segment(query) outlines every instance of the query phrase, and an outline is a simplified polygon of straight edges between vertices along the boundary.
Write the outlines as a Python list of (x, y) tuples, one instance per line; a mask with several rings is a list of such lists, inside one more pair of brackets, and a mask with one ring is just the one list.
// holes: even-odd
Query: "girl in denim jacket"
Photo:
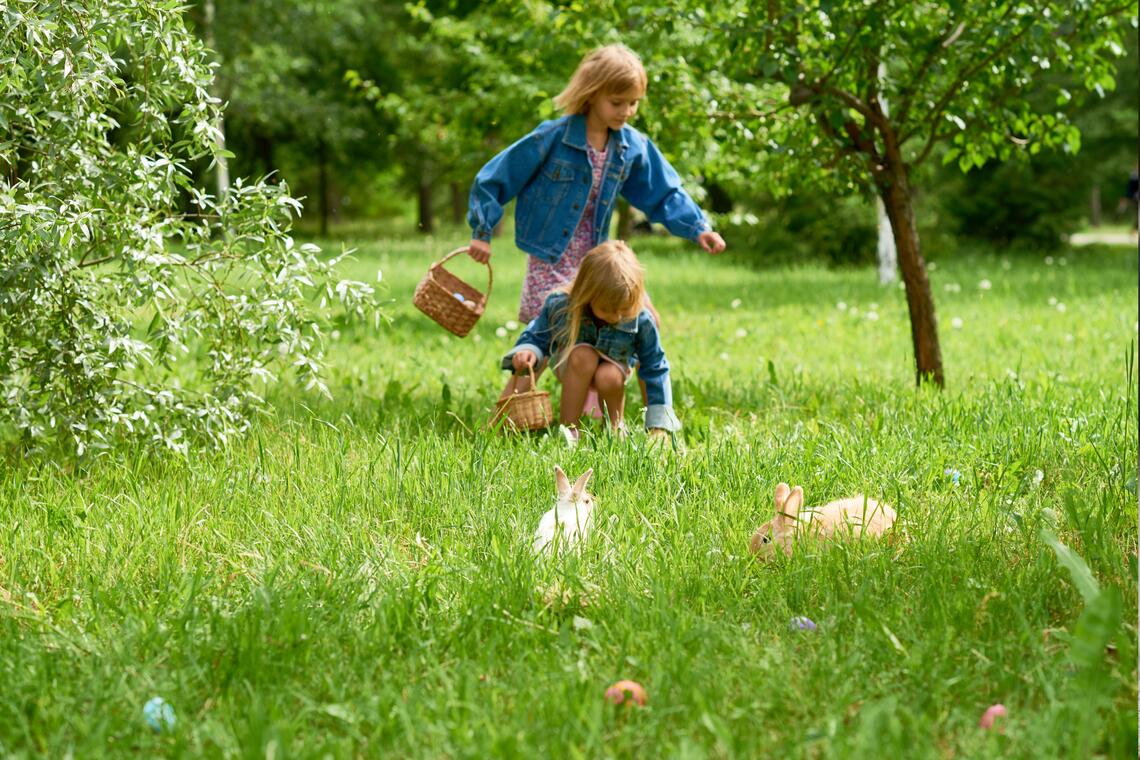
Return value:
[[(470, 195), (468, 221), (474, 232), (468, 253), (481, 264), (489, 261), (492, 230), (502, 218), (505, 204), (517, 197), (515, 213), (517, 247), (530, 254), (519, 306), (519, 321), (528, 322), (537, 316), (548, 293), (571, 284), (587, 252), (608, 238), (612, 213), (619, 193), (653, 221), (664, 224), (671, 233), (698, 242), (708, 253), (719, 253), (726, 247), (723, 238), (711, 229), (704, 214), (682, 187), (676, 172), (648, 138), (628, 125), (647, 89), (647, 75), (639, 57), (625, 46), (616, 43), (593, 51), (580, 63), (567, 87), (554, 101), (567, 115), (542, 124), (489, 161), (476, 176)], [(586, 408), (596, 409), (596, 397), (592, 391)], [(502, 394), (511, 393), (512, 384)]]
[(652, 436), (662, 436), (681, 427), (673, 410), (668, 361), (661, 346), (655, 320), (644, 302), (644, 270), (631, 249), (622, 241), (608, 241), (587, 252), (571, 287), (549, 294), (538, 315), (521, 334), (512, 350), (502, 359), (502, 368), (520, 372), (548, 358), (562, 387), (559, 418), (568, 431), (571, 443), (577, 442), (577, 426), (589, 388), (594, 387), (603, 402), (612, 428), (624, 432), (625, 385), (635, 360), (646, 386), (646, 427)]

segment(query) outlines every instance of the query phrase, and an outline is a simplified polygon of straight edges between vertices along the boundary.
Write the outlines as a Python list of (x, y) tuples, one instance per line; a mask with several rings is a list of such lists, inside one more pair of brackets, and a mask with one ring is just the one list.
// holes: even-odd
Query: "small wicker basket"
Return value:
[(507, 431), (532, 431), (547, 428), (553, 423), (553, 413), (549, 392), (537, 390), (533, 367), (528, 367), (531, 383), (531, 390), (524, 392), (515, 392), (497, 402), (495, 411), (489, 422), (489, 427)]
[(468, 251), (465, 246), (451, 252), (438, 262), (434, 263), (416, 288), (413, 299), (414, 305), (443, 327), (459, 337), (465, 337), (483, 313), (490, 294), (493, 280), (491, 268), (488, 261), (488, 282), (486, 296), (445, 269), (442, 265), (455, 256)]

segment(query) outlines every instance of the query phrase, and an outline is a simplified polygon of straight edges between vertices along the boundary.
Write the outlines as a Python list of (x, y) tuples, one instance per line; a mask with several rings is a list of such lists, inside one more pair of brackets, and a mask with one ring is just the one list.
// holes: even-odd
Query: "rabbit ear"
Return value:
[(571, 493), (571, 499), (578, 499), (584, 491), (585, 487), (593, 472), (592, 468), (590, 468), (577, 479), (574, 484)]
[(804, 498), (802, 487), (796, 486), (790, 493), (784, 503), (782, 512), (786, 517), (794, 519), (797, 518), (798, 514), (802, 507)]
[(556, 480), (557, 494), (559, 499), (567, 499), (571, 492), (571, 488), (567, 476), (559, 466), (554, 466)]
[(786, 483), (782, 482), (777, 485), (775, 489), (774, 504), (777, 515), (783, 511), (784, 504), (790, 493), (790, 486)]

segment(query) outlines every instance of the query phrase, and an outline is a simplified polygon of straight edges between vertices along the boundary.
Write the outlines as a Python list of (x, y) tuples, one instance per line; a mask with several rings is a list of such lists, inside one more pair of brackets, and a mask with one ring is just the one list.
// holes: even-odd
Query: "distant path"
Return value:
[(1129, 246), (1137, 246), (1138, 240), (1135, 234), (1127, 232), (1096, 231), (1076, 233), (1071, 236), (1069, 241), (1072, 246), (1081, 246), (1093, 244), (1099, 244)]

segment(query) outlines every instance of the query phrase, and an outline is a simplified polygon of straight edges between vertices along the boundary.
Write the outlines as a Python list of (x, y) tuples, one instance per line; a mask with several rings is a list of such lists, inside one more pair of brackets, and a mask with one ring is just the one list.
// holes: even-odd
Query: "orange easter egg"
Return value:
[(605, 693), (605, 699), (615, 705), (625, 702), (633, 703), (639, 706), (646, 706), (648, 699), (647, 691), (639, 683), (629, 680), (621, 680), (608, 687)]

